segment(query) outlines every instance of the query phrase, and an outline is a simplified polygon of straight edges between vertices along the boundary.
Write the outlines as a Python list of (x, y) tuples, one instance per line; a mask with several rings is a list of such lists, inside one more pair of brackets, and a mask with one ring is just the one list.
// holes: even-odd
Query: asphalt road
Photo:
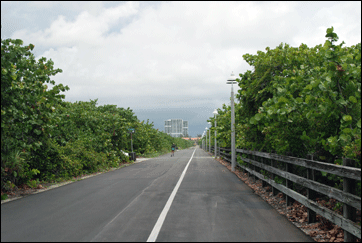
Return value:
[(131, 165), (127, 167), (53, 189), (45, 192), (24, 197), (1, 205), (1, 241), (146, 241), (153, 237), (157, 241), (313, 241), (261, 198), (226, 168), (199, 148), (192, 148), (176, 152), (173, 158), (169, 154)]

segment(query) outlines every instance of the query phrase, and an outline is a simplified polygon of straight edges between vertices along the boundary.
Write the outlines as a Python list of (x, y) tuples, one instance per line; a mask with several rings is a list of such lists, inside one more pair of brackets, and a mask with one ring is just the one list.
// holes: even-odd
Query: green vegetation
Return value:
[[(244, 73), (239, 74), (238, 84), (240, 88), (236, 96), (238, 100), (235, 107), (236, 147), (246, 149), (304, 158), (311, 154), (317, 160), (341, 165), (343, 158), (347, 157), (356, 161), (356, 167), (361, 168), (361, 43), (350, 47), (343, 47), (344, 42), (337, 45), (338, 37), (333, 28), (327, 28), (326, 40), (324, 44), (310, 48), (304, 44), (294, 48), (282, 43), (274, 49), (267, 47), (266, 52), (258, 51), (256, 55), (247, 54), (243, 55), (244, 60), (251, 66), (253, 71), (248, 70)], [(231, 107), (224, 104), (222, 109), (218, 109), (217, 124), (217, 140), (221, 147), (231, 147), (230, 134), (231, 129), (230, 118)], [(342, 180), (338, 176), (319, 173), (316, 179), (325, 182), (340, 189)], [(211, 126), (211, 141), (213, 141), (215, 127)], [(361, 192), (361, 183), (357, 182), (358, 196)], [(297, 170), (302, 174), (304, 170), (296, 166), (293, 170)], [(214, 124), (214, 117), (210, 117), (208, 121)]]
[[(361, 159), (361, 43), (350, 47), (342, 47), (344, 42), (338, 45), (334, 44), (339, 38), (332, 28), (327, 29), (326, 40), (324, 44), (310, 48), (303, 44), (296, 48), (282, 43), (274, 49), (266, 48), (266, 52), (258, 51), (257, 55), (243, 54), (244, 60), (253, 67), (253, 71), (247, 71), (241, 74), (238, 84), (241, 89), (238, 91), (235, 112), (236, 126), (236, 147), (241, 148), (269, 152), (305, 158), (307, 154), (312, 154), (316, 160), (339, 164), (342, 164), (342, 157), (348, 157), (356, 161), (359, 168)], [(230, 106), (223, 105), (222, 109), (218, 109), (217, 124), (217, 139), (222, 147), (230, 147)], [(208, 121), (214, 124), (214, 117), (210, 117)], [(211, 127), (213, 137), (215, 127)]]
[[(43, 57), (36, 61), (32, 52), (34, 45), (23, 46), (23, 40), (1, 39), (1, 190), (6, 192), (24, 183), (33, 188), (40, 181), (57, 181), (108, 169), (129, 161), (122, 151), (127, 152), (131, 151), (129, 128), (134, 128), (136, 132), (133, 136), (133, 148), (137, 155), (146, 156), (165, 153), (169, 153), (172, 142), (176, 144), (180, 149), (192, 146), (193, 142), (178, 138), (174, 138), (154, 128), (152, 123), (139, 121), (130, 108), (118, 108), (114, 105), (97, 106), (97, 99), (86, 102), (81, 101), (73, 103), (64, 101), (65, 96), (59, 92), (64, 92), (70, 88), (61, 84), (56, 85), (50, 77), (63, 71), (59, 69), (54, 69), (53, 62)], [(49, 83), (54, 87), (48, 88)]]

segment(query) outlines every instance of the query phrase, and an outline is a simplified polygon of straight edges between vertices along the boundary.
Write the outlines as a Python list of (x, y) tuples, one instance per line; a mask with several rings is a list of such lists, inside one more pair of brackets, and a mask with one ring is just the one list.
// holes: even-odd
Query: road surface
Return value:
[(12, 201), (1, 205), (1, 241), (166, 241), (314, 241), (306, 235), (257, 195), (234, 174), (199, 148), (194, 148), (175, 152), (174, 158), (169, 154), (138, 163), (67, 185)]

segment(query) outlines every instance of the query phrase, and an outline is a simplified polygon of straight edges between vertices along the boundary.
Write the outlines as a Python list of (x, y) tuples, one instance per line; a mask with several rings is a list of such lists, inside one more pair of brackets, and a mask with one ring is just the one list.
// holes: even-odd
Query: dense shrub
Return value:
[[(69, 89), (67, 86), (57, 85), (49, 77), (62, 71), (59, 69), (54, 69), (52, 61), (45, 58), (40, 58), (37, 62), (31, 51), (35, 45), (22, 46), (23, 42), (19, 40), (6, 39), (1, 41), (1, 188), (14, 188), (15, 184), (23, 183), (39, 173), (38, 167), (28, 162), (36, 160), (36, 153), (45, 148), (51, 129), (50, 124), (54, 116), (53, 112), (55, 106), (61, 102), (64, 96), (59, 93)], [(50, 89), (48, 89), (48, 84), (55, 85)]]
[[(320, 45), (310, 48), (303, 44), (298, 47), (291, 47), (287, 44), (281, 44), (274, 49), (266, 48), (266, 52), (258, 51), (256, 55), (244, 54), (244, 59), (253, 69), (239, 75), (238, 85), (241, 88), (236, 96), (240, 102), (236, 102), (235, 112), (236, 124), (236, 147), (269, 152), (299, 157), (304, 157), (308, 154), (314, 155), (315, 159), (332, 163), (342, 164), (342, 157), (348, 157), (355, 160), (360, 168), (361, 154), (361, 43), (350, 47), (343, 47), (344, 42), (338, 45), (334, 43), (339, 39), (333, 28), (327, 29), (327, 39), (324, 45)], [(223, 109), (218, 109), (217, 123), (218, 139), (221, 146), (230, 147), (230, 106), (223, 105)], [(214, 125), (214, 118), (212, 117), (208, 120)], [(216, 128), (212, 127), (212, 132)]]

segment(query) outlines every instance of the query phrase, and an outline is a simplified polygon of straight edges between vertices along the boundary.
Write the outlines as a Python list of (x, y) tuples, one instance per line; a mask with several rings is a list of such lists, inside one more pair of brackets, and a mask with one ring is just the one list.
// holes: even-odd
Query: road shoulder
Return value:
[(137, 158), (135, 162), (131, 163), (125, 163), (120, 166), (116, 168), (110, 168), (109, 170), (105, 171), (98, 172), (86, 175), (75, 177), (73, 179), (62, 182), (56, 183), (44, 183), (40, 184), (35, 188), (31, 188), (19, 189), (15, 190), (10, 194), (9, 194), (7, 199), (3, 200), (1, 200), (1, 204), (7, 203), (16, 200), (20, 199), (27, 196), (44, 192), (53, 189), (73, 183), (82, 180), (102, 174), (123, 168), (127, 166), (145, 161), (151, 159), (149, 158)]

